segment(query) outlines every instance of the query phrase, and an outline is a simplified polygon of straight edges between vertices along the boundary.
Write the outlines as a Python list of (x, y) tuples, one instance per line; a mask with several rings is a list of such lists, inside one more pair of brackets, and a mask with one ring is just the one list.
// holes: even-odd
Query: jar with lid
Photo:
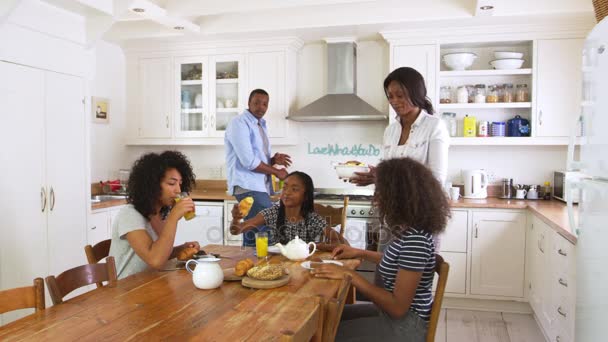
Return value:
[(457, 103), (468, 103), (469, 97), (469, 93), (467, 89), (467, 86), (461, 86), (457, 88), (456, 96), (457, 98)]
[(514, 102), (514, 97), (513, 84), (507, 83), (509, 84), (503, 84), (502, 93), (502, 102), (509, 103)]
[(474, 102), (477, 103), (485, 103), (486, 101), (486, 86), (483, 84), (478, 84), (476, 85), (475, 86), (475, 93)]
[(527, 86), (527, 84), (518, 84), (516, 87), (515, 101), (518, 102), (529, 102), (529, 94)]
[(475, 90), (475, 86), (473, 85), (466, 85), (466, 88), (468, 92), (468, 103), (474, 103)]
[(452, 88), (449, 86), (442, 86), (440, 89), (440, 103), (444, 104), (451, 103), (452, 103)]
[(442, 118), (445, 122), (446, 123), (446, 127), (451, 137), (456, 137), (457, 135), (457, 128), (456, 113), (450, 112), (446, 112), (442, 113)]
[(498, 86), (496, 85), (492, 85), (488, 86), (488, 91), (486, 97), (486, 102), (491, 103), (497, 103), (498, 101)]

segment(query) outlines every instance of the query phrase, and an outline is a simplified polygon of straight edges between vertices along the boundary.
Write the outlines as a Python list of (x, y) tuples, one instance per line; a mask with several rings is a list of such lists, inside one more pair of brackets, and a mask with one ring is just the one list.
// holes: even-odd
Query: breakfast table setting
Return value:
[[(315, 278), (311, 271), (315, 263), (334, 262), (329, 251), (314, 250), (305, 259), (293, 260), (282, 254), (294, 257), (290, 244), (281, 248), (280, 253), (269, 252), (266, 257), (257, 258), (255, 247), (208, 245), (202, 248), (201, 258), (182, 262), (171, 259), (162, 270), (152, 270), (136, 274), (118, 281), (115, 287), (101, 287), (25, 317), (0, 328), (0, 339), (9, 341), (26, 339), (45, 340), (117, 340), (146, 339), (226, 341), (265, 340), (279, 340), (285, 331), (296, 331), (317, 307), (318, 303), (336, 297), (340, 284), (339, 280)], [(266, 281), (252, 278), (256, 270), (266, 274), (280, 269), (278, 278)], [(357, 258), (338, 261), (349, 269), (356, 269), (361, 262)], [(234, 272), (246, 264), (249, 269), (246, 274), (238, 276)]]

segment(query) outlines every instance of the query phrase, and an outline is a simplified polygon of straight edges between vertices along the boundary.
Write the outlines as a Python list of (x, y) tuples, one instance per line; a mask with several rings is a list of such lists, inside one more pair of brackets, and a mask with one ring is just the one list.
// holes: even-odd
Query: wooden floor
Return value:
[(505, 342), (545, 342), (544, 337), (539, 327), (531, 314), (519, 314), (495, 312), (475, 311), (451, 309), (443, 309), (440, 317), (435, 342), (492, 342), (496, 341)]

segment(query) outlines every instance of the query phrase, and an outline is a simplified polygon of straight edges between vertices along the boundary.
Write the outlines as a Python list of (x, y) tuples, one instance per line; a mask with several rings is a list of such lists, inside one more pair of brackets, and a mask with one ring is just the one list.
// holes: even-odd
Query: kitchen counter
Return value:
[[(554, 200), (547, 201), (545, 200), (519, 200), (513, 199), (509, 200), (497, 198), (475, 199), (466, 199), (462, 198), (457, 201), (450, 202), (452, 208), (461, 208), (465, 209), (474, 208), (518, 209), (528, 209), (539, 218), (571, 243), (576, 244), (577, 240), (576, 234), (571, 230), (567, 210), (566, 204), (562, 202)], [(575, 220), (578, 221), (578, 207), (575, 206), (574, 210), (575, 216)]]

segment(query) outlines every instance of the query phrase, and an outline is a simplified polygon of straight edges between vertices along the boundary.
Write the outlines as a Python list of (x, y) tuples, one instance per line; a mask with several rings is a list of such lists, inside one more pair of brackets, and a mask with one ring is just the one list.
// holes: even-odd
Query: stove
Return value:
[(371, 203), (373, 198), (373, 190), (367, 189), (315, 189), (315, 202), (326, 205), (332, 205), (334, 206), (343, 204), (344, 197), (349, 196), (349, 203), (347, 209), (347, 218), (376, 218), (378, 217)]

